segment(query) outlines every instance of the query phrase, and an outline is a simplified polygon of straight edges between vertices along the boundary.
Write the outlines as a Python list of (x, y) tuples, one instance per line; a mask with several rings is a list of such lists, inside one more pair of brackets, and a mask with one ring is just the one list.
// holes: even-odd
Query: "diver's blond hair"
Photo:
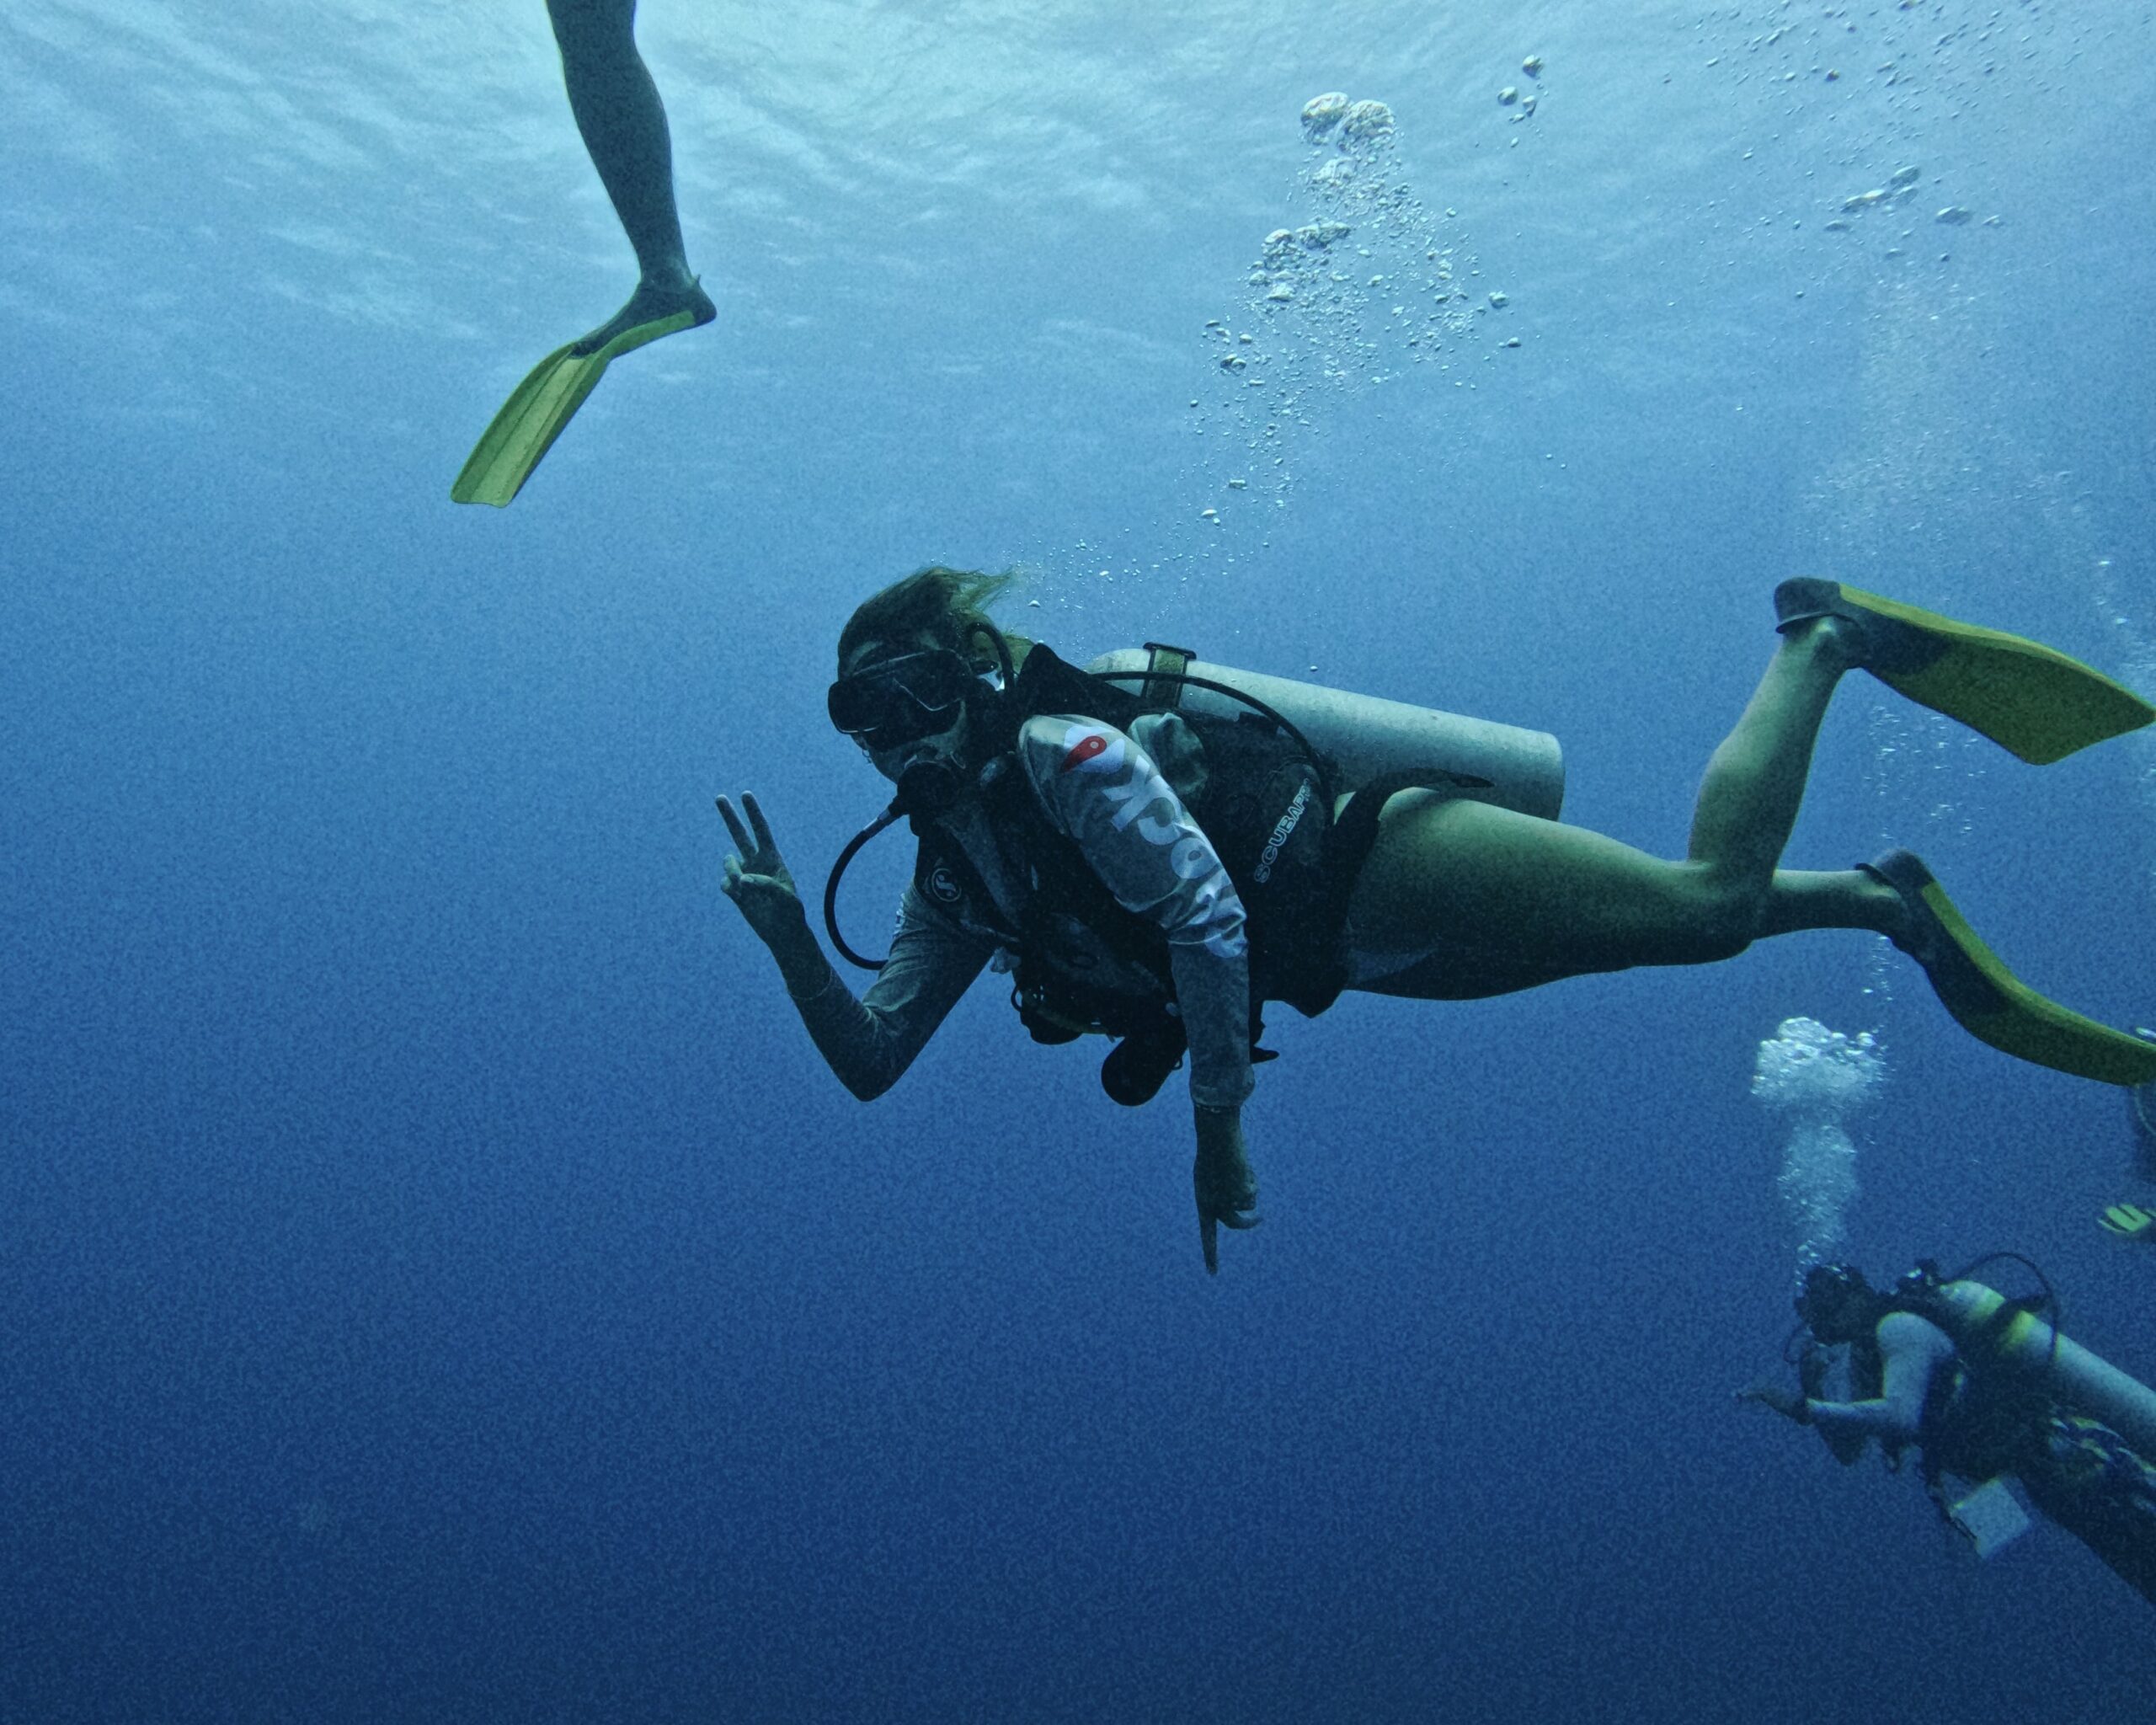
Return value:
[(856, 608), (840, 635), (836, 654), (841, 669), (862, 645), (872, 643), (903, 644), (926, 634), (963, 656), (979, 670), (995, 670), (998, 661), (992, 644), (981, 638), (984, 634), (1002, 639), (1015, 660), (1027, 644), (1022, 638), (1004, 634), (989, 616), (990, 607), (1017, 583), (1015, 572), (988, 573), (931, 564), (879, 590)]

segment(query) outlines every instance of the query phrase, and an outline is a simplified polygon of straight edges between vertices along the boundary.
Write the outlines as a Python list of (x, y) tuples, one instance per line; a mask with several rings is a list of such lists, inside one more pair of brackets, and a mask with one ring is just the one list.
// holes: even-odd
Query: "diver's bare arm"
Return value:
[(1883, 1364), (1882, 1393), (1875, 1399), (1847, 1402), (1810, 1401), (1807, 1404), (1812, 1423), (1830, 1429), (1853, 1431), (1891, 1440), (1910, 1442), (1919, 1435), (1923, 1408), (1934, 1373), (1951, 1362), (1955, 1350), (1950, 1337), (1913, 1313), (1896, 1312), (1881, 1321), (1876, 1332)]

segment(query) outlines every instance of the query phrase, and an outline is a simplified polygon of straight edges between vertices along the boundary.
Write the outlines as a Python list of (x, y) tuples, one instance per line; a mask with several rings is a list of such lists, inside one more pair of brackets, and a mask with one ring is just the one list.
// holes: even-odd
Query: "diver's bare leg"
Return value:
[(1737, 724), (1710, 759), (1697, 796), (1687, 859), (1710, 873), (1763, 884), (1770, 876), (1788, 842), (1804, 793), (1818, 729), (1839, 678), (1852, 665), (1837, 620), (1822, 619), (1799, 626), (1784, 638)]
[(1776, 870), (1754, 931), (1755, 939), (1817, 928), (1851, 928), (1871, 931), (1899, 940), (1908, 933), (1908, 911), (1899, 894), (1875, 875), (1854, 868), (1834, 871)]
[(1568, 975), (1646, 964), (1700, 964), (1733, 955), (1758, 937), (1815, 927), (1854, 927), (1898, 935), (1907, 915), (1898, 895), (1884, 883), (1856, 869), (1825, 873), (1777, 868), (1801, 803), (1817, 729), (1849, 656), (1831, 619), (1786, 635), (1737, 726), (1714, 754), (1703, 780), (1685, 860), (1666, 862), (1598, 834), (1481, 804), (1405, 793), (1389, 805), (1350, 905), (1354, 943), (1364, 951), (1408, 953), (1441, 944), (1452, 954), (1444, 991), (1454, 997), (1508, 991)]
[(563, 60), (564, 83), (579, 133), (638, 258), (641, 279), (635, 292), (613, 318), (584, 338), (578, 346), (589, 352), (627, 328), (687, 309), (701, 324), (716, 313), (688, 266), (675, 198), (670, 130), (661, 99), (636, 46), (633, 28), (636, 0), (547, 0), (548, 11)]

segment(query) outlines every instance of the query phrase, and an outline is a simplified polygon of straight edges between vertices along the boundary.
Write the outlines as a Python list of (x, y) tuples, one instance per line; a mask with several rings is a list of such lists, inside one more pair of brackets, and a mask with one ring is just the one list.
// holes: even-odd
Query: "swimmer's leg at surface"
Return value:
[(635, 0), (547, 0), (547, 8), (562, 58), (566, 90), (579, 133), (638, 259), (640, 277), (636, 291), (615, 316), (574, 344), (577, 352), (594, 352), (627, 331), (688, 312), (697, 325), (712, 320), (716, 311), (688, 266), (675, 191), (670, 134), (663, 101), (634, 42)]

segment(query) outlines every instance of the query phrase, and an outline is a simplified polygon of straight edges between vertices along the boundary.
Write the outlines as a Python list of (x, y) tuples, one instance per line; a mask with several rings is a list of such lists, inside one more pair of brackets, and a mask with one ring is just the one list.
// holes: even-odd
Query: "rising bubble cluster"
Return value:
[(2009, 103), (2031, 98), (2077, 101), (2073, 67), (2098, 61), (2107, 27), (2099, 8), (2047, 6), (2036, 0), (1971, 8), (1913, 0), (1857, 7), (1798, 8), (1782, 0), (1741, 0), (1701, 13), (1692, 24), (1694, 41), (1665, 77), (1712, 93), (1731, 112), (1742, 170), (1738, 195), (1707, 203), (1705, 228), (1748, 244), (1789, 243), (1788, 268), (1814, 278), (1851, 270), (1861, 275), (1955, 265), (1957, 247), (1983, 245), (2008, 216), (1981, 201), (2005, 184), (1988, 173), (1971, 135), (1995, 124)]
[(1760, 1043), (1751, 1089), (1761, 1104), (1789, 1119), (1790, 1131), (1778, 1179), (1779, 1190), (1798, 1232), (1798, 1272), (1836, 1254), (1846, 1241), (1845, 1215), (1857, 1192), (1855, 1146), (1846, 1130), (1845, 1122), (1875, 1097), (1886, 1073), (1883, 1055), (1869, 1032), (1849, 1037), (1806, 1017), (1784, 1020), (1774, 1037)]
[(1385, 382), (1419, 364), (1449, 371), (1462, 359), (1480, 321), (1502, 313), (1509, 297), (1481, 286), (1476, 261), (1458, 248), (1456, 211), (1432, 210), (1408, 181), (1398, 159), (1396, 119), (1388, 104), (1331, 91), (1310, 99), (1299, 118), (1310, 152), (1294, 185), (1294, 221), (1264, 235), (1248, 265), (1242, 302), (1232, 316), (1209, 320), (1203, 333), (1218, 383), (1210, 405), (1194, 401), (1199, 431), (1227, 445), (1211, 451), (1213, 489), (1259, 492), (1282, 504), (1291, 482), (1290, 442), (1326, 396)]

